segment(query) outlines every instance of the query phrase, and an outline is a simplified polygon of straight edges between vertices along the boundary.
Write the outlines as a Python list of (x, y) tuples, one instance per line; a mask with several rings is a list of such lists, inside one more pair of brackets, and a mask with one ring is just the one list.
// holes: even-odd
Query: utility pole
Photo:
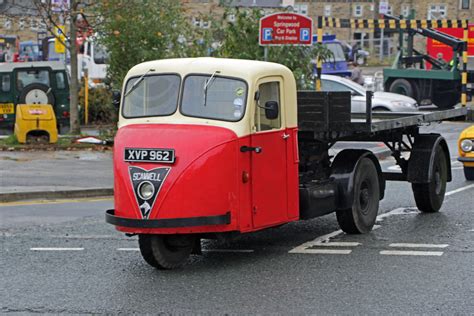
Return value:
[(71, 134), (80, 134), (79, 112), (78, 109), (78, 71), (77, 52), (76, 41), (77, 37), (77, 33), (76, 22), (78, 13), (79, 13), (77, 9), (78, 5), (78, 0), (70, 0), (70, 28), (69, 26), (70, 34), (70, 47), (69, 45), (71, 72), (70, 99), (70, 120)]

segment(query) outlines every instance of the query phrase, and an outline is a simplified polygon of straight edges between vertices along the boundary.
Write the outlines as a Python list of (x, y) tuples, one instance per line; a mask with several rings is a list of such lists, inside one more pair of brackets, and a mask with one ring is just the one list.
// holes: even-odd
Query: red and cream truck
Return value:
[[(153, 60), (133, 67), (126, 76), (121, 96), (115, 99), (120, 103), (119, 127), (114, 142), (114, 209), (106, 211), (106, 221), (128, 235), (138, 235), (141, 253), (146, 262), (159, 269), (172, 269), (185, 263), (191, 253), (200, 253), (200, 239), (235, 236), (335, 212), (341, 229), (348, 233), (366, 233), (372, 229), (377, 215), (380, 200), (385, 196), (385, 181), (407, 181), (411, 183), (418, 208), (424, 212), (437, 212), (442, 205), (447, 181), (451, 180), (450, 156), (446, 142), (440, 134), (420, 134), (419, 124), (465, 115), (464, 108), (428, 113), (371, 113), (371, 96), (367, 98), (367, 113), (358, 117), (351, 113), (351, 92), (335, 92), (297, 91), (294, 76), (288, 68), (279, 64), (257, 61), (209, 58)], [(334, 157), (329, 154), (329, 147), (341, 140), (385, 142), (402, 170), (396, 173), (383, 172), (375, 155), (368, 150), (354, 149), (342, 150)], [(404, 158), (403, 152), (409, 152), (409, 159)]]

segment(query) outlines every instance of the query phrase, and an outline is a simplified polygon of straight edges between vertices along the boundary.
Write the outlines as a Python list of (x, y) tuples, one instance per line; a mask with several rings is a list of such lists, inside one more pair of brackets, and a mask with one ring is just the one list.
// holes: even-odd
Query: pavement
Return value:
[(0, 202), (4, 202), (31, 199), (44, 199), (88, 197), (113, 195), (113, 188), (112, 152), (84, 151), (5, 151), (0, 153)]

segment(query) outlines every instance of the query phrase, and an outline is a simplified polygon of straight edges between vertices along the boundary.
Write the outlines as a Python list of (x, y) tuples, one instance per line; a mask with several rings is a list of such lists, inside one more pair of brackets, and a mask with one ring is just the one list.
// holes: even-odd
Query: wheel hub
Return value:
[(362, 212), (364, 215), (367, 214), (368, 210), (368, 207), (370, 199), (370, 189), (368, 183), (365, 181), (361, 184), (359, 196), (359, 201)]

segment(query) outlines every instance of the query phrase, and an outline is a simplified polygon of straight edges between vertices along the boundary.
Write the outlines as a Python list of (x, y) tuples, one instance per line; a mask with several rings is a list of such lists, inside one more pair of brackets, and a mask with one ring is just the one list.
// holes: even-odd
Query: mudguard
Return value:
[(433, 176), (432, 174), (435, 152), (436, 148), (440, 145), (447, 159), (448, 169), (447, 181), (449, 182), (452, 180), (451, 161), (448, 146), (446, 140), (439, 134), (419, 134), (415, 139), (408, 164), (407, 177), (407, 181), (411, 183), (427, 183), (431, 182)]
[(385, 186), (385, 181), (382, 175), (381, 167), (378, 160), (372, 152), (367, 150), (349, 149), (344, 149), (335, 158), (331, 166), (331, 178), (337, 183), (338, 193), (338, 198), (337, 209), (346, 209), (352, 207), (354, 183), (353, 185), (355, 171), (358, 164), (361, 159), (367, 157), (373, 161), (378, 173), (380, 194), (380, 200), (382, 200), (384, 196)]

